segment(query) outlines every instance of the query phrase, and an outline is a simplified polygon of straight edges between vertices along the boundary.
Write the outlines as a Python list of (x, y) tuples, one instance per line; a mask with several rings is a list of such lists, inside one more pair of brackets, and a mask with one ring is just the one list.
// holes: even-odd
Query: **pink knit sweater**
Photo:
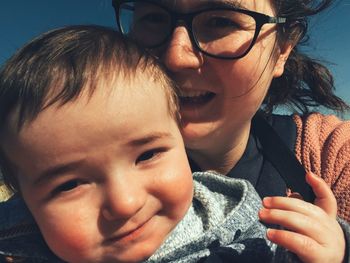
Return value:
[(350, 121), (343, 121), (334, 116), (328, 116), (317, 113), (313, 113), (303, 117), (296, 115), (293, 117), (297, 127), (297, 137), (295, 149), (296, 156), (303, 165), (307, 171), (311, 171), (320, 176), (329, 184), (338, 202), (338, 215), (342, 218), (350, 222)]

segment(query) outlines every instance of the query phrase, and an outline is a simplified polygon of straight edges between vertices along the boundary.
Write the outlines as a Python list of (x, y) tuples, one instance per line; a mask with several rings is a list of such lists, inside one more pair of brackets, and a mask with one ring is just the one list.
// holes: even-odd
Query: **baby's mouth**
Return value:
[(180, 91), (179, 97), (181, 105), (183, 106), (187, 106), (194, 105), (192, 106), (199, 105), (203, 105), (207, 103), (212, 100), (215, 96), (216, 94), (212, 92), (204, 91), (206, 92), (200, 91)]

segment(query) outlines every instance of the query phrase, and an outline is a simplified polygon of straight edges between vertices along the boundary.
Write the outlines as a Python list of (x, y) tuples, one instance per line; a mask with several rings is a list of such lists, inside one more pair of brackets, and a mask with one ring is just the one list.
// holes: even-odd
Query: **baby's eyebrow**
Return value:
[[(50, 167), (39, 173), (34, 180), (33, 185), (39, 185), (45, 182), (52, 180), (57, 177), (65, 173), (70, 172), (78, 167), (84, 160), (78, 160), (69, 163), (59, 164), (55, 166)], [(127, 146), (134, 147), (138, 147), (149, 144), (156, 141), (163, 139), (172, 139), (175, 137), (171, 133), (165, 132), (153, 132), (143, 136), (139, 138), (134, 138), (127, 142)]]
[(83, 161), (84, 160), (80, 160), (69, 163), (56, 165), (57, 166), (50, 167), (39, 173), (39, 174), (36, 178), (33, 183), (33, 185), (39, 185), (45, 182), (45, 181), (49, 181), (60, 175), (73, 170), (77, 168)]
[(146, 135), (139, 138), (136, 138), (131, 140), (127, 142), (127, 145), (130, 146), (135, 147), (145, 145), (161, 139), (170, 139), (174, 138), (173, 135), (167, 132), (151, 132), (153, 133), (146, 134)]

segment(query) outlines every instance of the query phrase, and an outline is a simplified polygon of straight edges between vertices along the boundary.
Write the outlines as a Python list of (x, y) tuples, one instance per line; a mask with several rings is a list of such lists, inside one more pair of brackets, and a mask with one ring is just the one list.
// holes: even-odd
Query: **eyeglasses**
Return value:
[(238, 59), (244, 57), (251, 49), (255, 43), (264, 24), (282, 24), (286, 23), (286, 18), (280, 17), (272, 17), (252, 11), (230, 7), (204, 9), (196, 12), (181, 14), (170, 10), (163, 6), (151, 1), (138, 0), (132, 1), (122, 1), (114, 0), (113, 4), (116, 14), (119, 29), (122, 33), (134, 39), (140, 44), (147, 48), (156, 48), (166, 43), (171, 38), (173, 31), (180, 23), (185, 25), (189, 33), (192, 42), (197, 49), (208, 56), (223, 59)]

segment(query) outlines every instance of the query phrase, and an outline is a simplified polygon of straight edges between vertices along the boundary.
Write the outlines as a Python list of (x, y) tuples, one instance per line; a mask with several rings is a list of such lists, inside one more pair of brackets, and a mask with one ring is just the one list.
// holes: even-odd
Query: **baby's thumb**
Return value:
[(306, 180), (308, 183), (312, 188), (316, 197), (314, 203), (317, 206), (321, 208), (330, 216), (335, 218), (337, 214), (337, 203), (334, 195), (330, 188), (324, 180), (318, 176), (311, 172), (307, 172), (306, 176)]

